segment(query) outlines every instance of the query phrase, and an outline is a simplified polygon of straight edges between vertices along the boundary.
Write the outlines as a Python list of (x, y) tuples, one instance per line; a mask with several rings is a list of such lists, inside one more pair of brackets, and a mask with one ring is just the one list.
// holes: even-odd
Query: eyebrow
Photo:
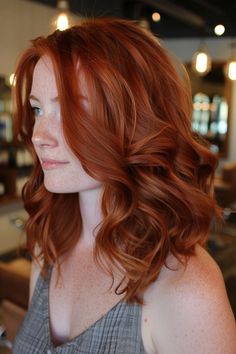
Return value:
[[(40, 100), (35, 96), (31, 94), (29, 97), (29, 101), (30, 99), (35, 101), (40, 102)], [(57, 96), (53, 98), (50, 100), (53, 102), (58, 102), (59, 101), (59, 97)]]

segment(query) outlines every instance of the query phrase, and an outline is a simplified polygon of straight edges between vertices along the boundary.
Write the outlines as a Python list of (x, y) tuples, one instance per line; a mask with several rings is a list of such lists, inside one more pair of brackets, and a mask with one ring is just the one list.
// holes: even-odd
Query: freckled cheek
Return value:
[(31, 139), (31, 140), (34, 150), (38, 156), (38, 150), (37, 145), (35, 139), (35, 135), (34, 131)]
[(32, 142), (33, 148), (37, 156), (39, 157), (39, 155), (37, 147), (33, 141)]
[(32, 141), (33, 148), (36, 155), (39, 161), (40, 161), (40, 157), (39, 150), (34, 142)]

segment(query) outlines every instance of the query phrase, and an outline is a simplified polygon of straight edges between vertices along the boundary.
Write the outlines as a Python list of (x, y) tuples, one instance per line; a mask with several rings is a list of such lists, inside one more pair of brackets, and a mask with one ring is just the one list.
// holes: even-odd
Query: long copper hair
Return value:
[[(212, 195), (212, 180), (217, 161), (215, 156), (199, 140), (191, 131), (191, 117), (192, 107), (191, 92), (185, 80), (177, 72), (169, 55), (155, 37), (132, 22), (118, 19), (92, 19), (64, 31), (57, 31), (47, 37), (40, 37), (32, 41), (32, 45), (22, 55), (17, 63), (15, 93), (17, 134), (32, 152), (35, 162), (33, 171), (23, 191), (23, 199), (29, 218), (26, 227), (29, 250), (33, 257), (36, 244), (40, 247), (44, 270), (51, 264), (59, 261), (60, 257), (71, 249), (80, 238), (81, 219), (77, 194), (54, 194), (47, 191), (44, 186), (42, 169), (33, 149), (31, 141), (34, 119), (28, 98), (31, 90), (33, 70), (38, 60), (43, 56), (49, 57), (53, 64), (58, 90), (61, 109), (63, 130), (66, 141), (88, 174), (103, 183), (102, 210), (104, 218), (96, 233), (95, 256), (102, 264), (115, 265), (123, 271), (125, 281), (116, 290), (123, 293), (128, 301), (140, 300), (143, 292), (156, 278), (170, 253), (182, 260), (194, 254), (196, 244), (205, 244), (211, 221), (219, 213)], [(83, 105), (83, 91), (78, 83), (81, 72), (86, 81), (91, 108), (88, 112)]]

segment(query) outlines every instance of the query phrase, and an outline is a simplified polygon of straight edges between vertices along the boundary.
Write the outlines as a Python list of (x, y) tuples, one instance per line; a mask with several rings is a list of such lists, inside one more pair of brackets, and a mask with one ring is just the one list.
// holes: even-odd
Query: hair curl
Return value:
[[(30, 217), (26, 225), (29, 252), (34, 256), (35, 245), (39, 245), (44, 262), (43, 271), (47, 269), (48, 265), (59, 260), (62, 255), (73, 247), (80, 237), (81, 219), (77, 194), (52, 194), (44, 188), (42, 169), (33, 149), (31, 140), (34, 120), (28, 99), (31, 90), (33, 70), (38, 60), (43, 56), (49, 57), (54, 67), (61, 109), (63, 130), (66, 141), (88, 174), (103, 183), (102, 210), (104, 218), (97, 231), (95, 255), (100, 262), (105, 259), (108, 264), (115, 264), (123, 270), (126, 281), (117, 288), (129, 301), (140, 300), (143, 292), (157, 277), (169, 253), (185, 260), (194, 253), (195, 244), (205, 244), (212, 218), (219, 213), (212, 195), (212, 180), (217, 161), (210, 151), (191, 133), (191, 117), (192, 107), (191, 92), (185, 80), (179, 76), (168, 54), (155, 37), (132, 22), (116, 19), (92, 19), (62, 32), (57, 31), (47, 37), (40, 37), (32, 41), (31, 47), (25, 51), (18, 61), (16, 73), (15, 99), (16, 105), (16, 125), (19, 136), (32, 152), (35, 160), (34, 169), (23, 191), (24, 205)], [(81, 72), (86, 81), (91, 108), (88, 113), (84, 107), (82, 87), (78, 84)]]

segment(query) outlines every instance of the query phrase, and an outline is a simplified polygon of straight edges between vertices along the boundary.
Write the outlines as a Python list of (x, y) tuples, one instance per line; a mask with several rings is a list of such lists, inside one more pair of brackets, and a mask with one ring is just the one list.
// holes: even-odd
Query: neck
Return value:
[(97, 227), (102, 220), (101, 203), (101, 197), (102, 191), (101, 187), (98, 188), (81, 192), (79, 194), (79, 201), (82, 220), (82, 231), (80, 240), (87, 245), (91, 245), (95, 243), (96, 232), (95, 228)]

